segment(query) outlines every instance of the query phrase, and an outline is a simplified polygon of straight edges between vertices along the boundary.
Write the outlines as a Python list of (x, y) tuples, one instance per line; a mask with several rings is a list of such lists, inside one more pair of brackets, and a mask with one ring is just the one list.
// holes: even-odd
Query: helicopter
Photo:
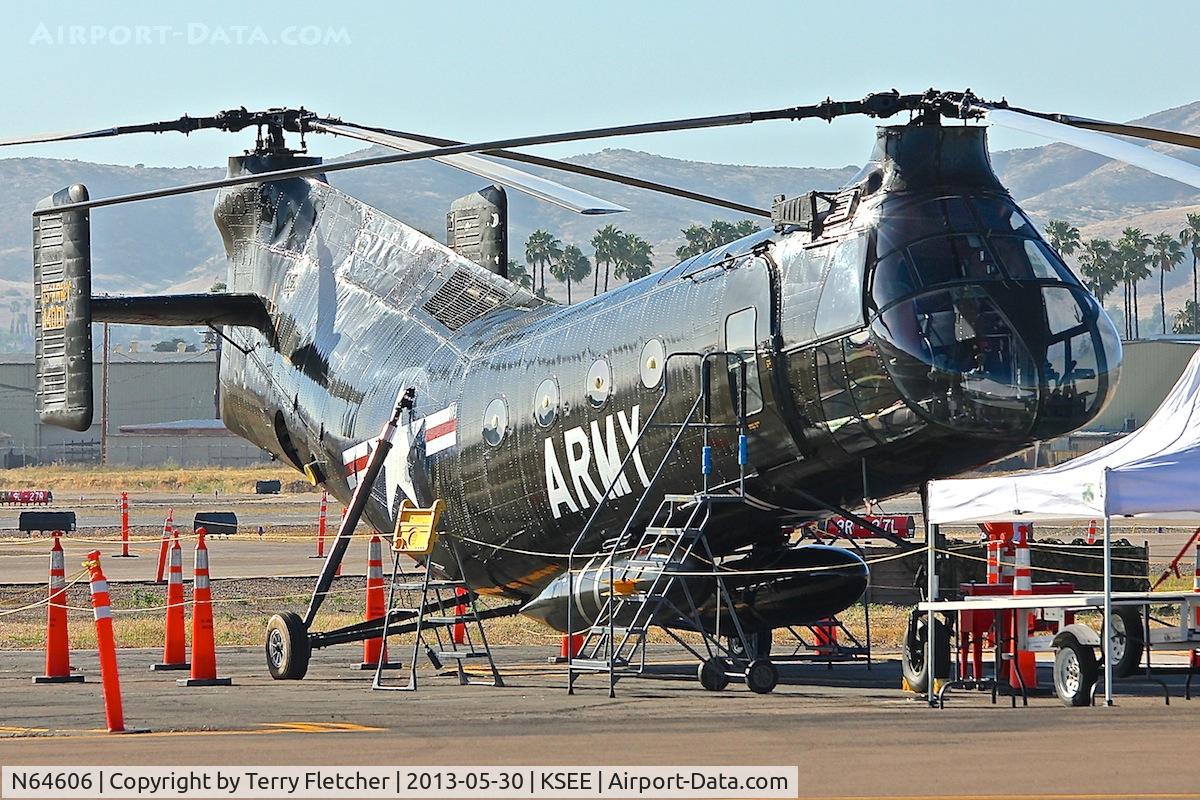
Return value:
[[(1117, 385), (1121, 342), (1108, 316), (1008, 194), (989, 162), (984, 121), (1039, 133), (1200, 186), (1200, 169), (1110, 134), (1197, 148), (1197, 136), (1018, 108), (932, 88), (922, 94), (877, 93), (858, 100), (469, 143), (321, 117), (303, 108), (246, 111), (3, 141), (0, 146), (146, 133), (257, 130), (254, 148), (230, 158), (227, 178), (98, 199), (77, 183), (41, 201), (33, 212), (38, 409), (43, 421), (82, 431), (92, 422), (91, 323), (211, 326), (222, 338), (218, 388), (223, 423), (351, 506), (304, 613), (277, 614), (268, 628), (267, 667), (276, 679), (300, 679), (315, 649), (381, 635), (381, 620), (318, 632), (313, 624), (360, 516), (378, 531), (392, 530), (400, 503), (445, 502), (441, 536), (428, 565), (504, 602), (496, 613), (525, 613), (570, 634), (598, 623), (601, 574), (648, 524), (657, 499), (724, 492), (737, 501), (714, 504), (705, 537), (740, 605), (742, 649), (766, 649), (772, 629), (824, 619), (858, 601), (870, 578), (866, 562), (849, 549), (791, 544), (780, 525), (837, 513), (870, 524), (847, 509), (863, 498), (899, 495), (1077, 429), (1096, 416)], [(767, 229), (567, 307), (539, 298), (507, 278), (505, 186), (583, 214), (620, 213), (624, 208), (502, 163), (533, 164), (695, 200), (769, 220)], [(775, 198), (769, 209), (521, 152), (514, 148), (646, 133), (854, 115), (885, 119), (906, 112), (909, 121), (879, 127), (873, 151), (859, 173), (840, 189)], [(228, 264), (227, 293), (93, 298), (90, 288), (90, 210), (210, 189)], [(334, 188), (330, 173), (434, 158), (496, 183), (456, 203), (448, 217), (448, 246)], [(346, 136), (385, 148), (386, 153), (328, 163), (306, 151), (308, 136)], [(688, 418), (700, 403), (704, 425), (654, 423)], [(593, 554), (581, 572), (572, 565), (577, 553)], [(701, 626), (716, 625), (710, 597)]]

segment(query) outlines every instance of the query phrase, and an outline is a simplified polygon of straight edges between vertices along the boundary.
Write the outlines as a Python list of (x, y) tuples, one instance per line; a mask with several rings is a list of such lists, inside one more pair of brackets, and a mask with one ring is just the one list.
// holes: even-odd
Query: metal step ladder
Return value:
[[(578, 651), (568, 662), (569, 682), (584, 672), (609, 673), (611, 697), (615, 692), (615, 683), (622, 675), (640, 675), (646, 671), (646, 636), (655, 625), (671, 624), (662, 630), (703, 662), (721, 658), (732, 666), (737, 657), (730, 652), (720, 630), (709, 631), (699, 622), (700, 610), (692, 591), (699, 572), (711, 572), (719, 619), (721, 606), (731, 611), (734, 605), (721, 574), (714, 568), (717, 563), (704, 534), (714, 503), (741, 500), (739, 495), (701, 493), (682, 495), (667, 495), (630, 549), (633, 556), (616, 566), (613, 559), (620, 548), (613, 547), (606, 566), (598, 568), (596, 578), (607, 577), (600, 587), (610, 589), (595, 621), (588, 629)], [(699, 635), (703, 652), (678, 634), (681, 630)], [(736, 613), (729, 613), (736, 630), (728, 633), (746, 641)]]
[[(460, 685), (487, 685), (500, 687), (504, 685), (490, 649), (475, 595), (463, 580), (434, 578), (426, 557), (424, 567), (414, 573), (401, 570), (401, 559), (430, 555), (437, 540), (436, 525), (441, 512), (441, 500), (429, 509), (416, 508), (403, 499), (399, 512), (393, 544), (394, 561), (382, 634), (385, 645), (389, 634), (389, 624), (393, 617), (407, 616), (413, 625), (413, 641), (407, 685), (384, 685), (383, 658), (376, 669), (371, 689), (390, 691), (416, 691), (418, 687), (418, 661), (423, 652), (435, 670), (441, 670), (446, 662), (453, 662)], [(452, 537), (447, 539), (459, 576), (464, 575), (463, 565), (457, 544)], [(460, 626), (464, 634), (462, 643), (455, 641), (454, 626)], [(475, 662), (486, 668), (481, 676), (471, 664)]]
[[(615, 696), (615, 682), (622, 676), (643, 674), (646, 670), (646, 643), (649, 630), (656, 626), (701, 661), (700, 678), (705, 682), (705, 670), (718, 672), (711, 679), (724, 685), (746, 658), (732, 653), (719, 630), (722, 608), (735, 628), (724, 636), (736, 636), (753, 660), (753, 644), (747, 639), (705, 533), (714, 506), (721, 503), (743, 503), (747, 458), (746, 397), (746, 360), (740, 352), (672, 353), (663, 365), (662, 394), (568, 555), (568, 596), (574, 595), (576, 558), (628, 463), (648, 431), (656, 427), (674, 429), (672, 440), (619, 534), (603, 543), (605, 559), (592, 575), (603, 600), (595, 620), (581, 631), (573, 623), (572, 603), (568, 603), (567, 629), (585, 633), (576, 657), (574, 648), (567, 648), (568, 692), (573, 695), (575, 678), (584, 673), (608, 673), (610, 698)], [(644, 528), (637, 521), (686, 431), (702, 430), (702, 489), (694, 493), (665, 493)], [(675, 358), (696, 358), (700, 368), (699, 391), (682, 419), (669, 422), (655, 421), (668, 395), (668, 364)], [(710, 431), (722, 428), (736, 430), (739, 477), (723, 492), (709, 490), (713, 464)], [(739, 390), (733, 423), (712, 423), (710, 386), (713, 363), (736, 364)], [(714, 582), (717, 630), (708, 631), (701, 622), (699, 608), (690, 586), (711, 578)], [(680, 631), (699, 635), (701, 648), (681, 637)]]

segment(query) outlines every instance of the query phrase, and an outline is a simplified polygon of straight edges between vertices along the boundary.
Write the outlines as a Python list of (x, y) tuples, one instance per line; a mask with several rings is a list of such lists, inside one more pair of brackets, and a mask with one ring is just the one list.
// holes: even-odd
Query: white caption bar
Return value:
[(549, 767), (439, 766), (417, 767), (122, 767), (4, 766), (1, 797), (16, 800), (23, 798), (182, 798), (186, 800), (206, 800), (210, 798), (424, 798), (434, 795), (443, 798), (796, 798), (798, 794), (798, 766)]

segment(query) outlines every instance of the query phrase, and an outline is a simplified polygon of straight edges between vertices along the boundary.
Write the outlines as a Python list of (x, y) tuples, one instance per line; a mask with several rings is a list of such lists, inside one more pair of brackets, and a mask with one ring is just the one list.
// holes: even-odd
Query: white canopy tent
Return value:
[[(1059, 466), (999, 477), (931, 481), (928, 485), (927, 536), (929, 544), (929, 599), (937, 598), (933, 527), (946, 524), (1009, 520), (1048, 521), (1104, 519), (1104, 642), (1110, 641), (1109, 620), (1112, 612), (1111, 525), (1112, 517), (1200, 521), (1200, 355), (1198, 351), (1153, 416), (1142, 428), (1119, 440)], [(1112, 659), (1104, 658), (1106, 704), (1111, 705)], [(932, 610), (927, 630), (933, 631)]]

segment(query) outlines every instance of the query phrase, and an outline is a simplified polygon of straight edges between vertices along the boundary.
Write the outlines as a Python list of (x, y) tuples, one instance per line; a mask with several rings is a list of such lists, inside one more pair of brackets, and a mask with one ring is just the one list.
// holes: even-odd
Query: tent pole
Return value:
[[(930, 706), (936, 706), (935, 633), (935, 615), (931, 606), (927, 613), (926, 644), (926, 656), (925, 661), (928, 678), (927, 683), (927, 699)], [(938, 585), (935, 563), (936, 542), (938, 537), (938, 526), (930, 524), (926, 515), (927, 565), (927, 599), (930, 603), (937, 599)]]
[(1104, 521), (1104, 548), (1103, 552), (1104, 594), (1103, 644), (1102, 652), (1103, 656), (1105, 692), (1105, 706), (1113, 706), (1112, 682), (1113, 676), (1113, 668), (1111, 655), (1112, 633), (1112, 576), (1111, 543), (1111, 518), (1106, 513)]

